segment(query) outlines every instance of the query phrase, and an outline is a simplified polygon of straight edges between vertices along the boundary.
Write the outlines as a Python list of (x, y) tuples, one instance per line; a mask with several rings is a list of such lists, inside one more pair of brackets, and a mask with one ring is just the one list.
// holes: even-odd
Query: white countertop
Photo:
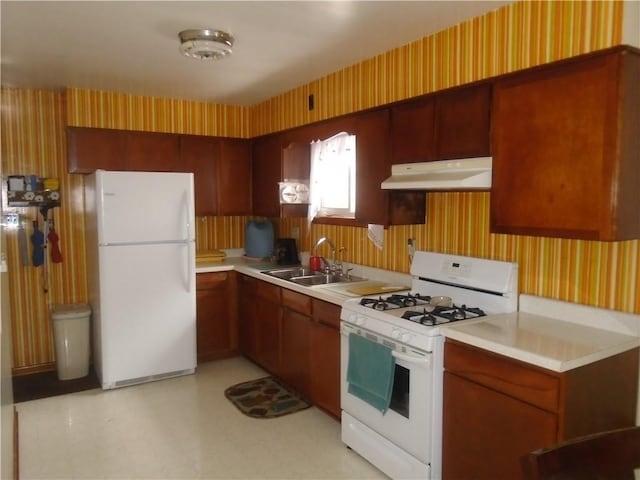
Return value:
[[(535, 297), (522, 295), (520, 303), (521, 311), (509, 314), (492, 315), (481, 319), (457, 323), (442, 328), (443, 336), (557, 372), (564, 372), (640, 346), (640, 338), (638, 334), (640, 327), (640, 315), (636, 315)], [(523, 311), (523, 306), (528, 309), (531, 305), (536, 309), (535, 313)]]
[(360, 282), (338, 283), (312, 286), (312, 287), (303, 286), (262, 273), (266, 270), (280, 268), (276, 264), (265, 262), (256, 262), (241, 256), (227, 256), (224, 261), (220, 262), (201, 263), (196, 265), (196, 273), (216, 272), (234, 270), (240, 273), (284, 287), (340, 306), (347, 299), (360, 296), (347, 291), (348, 287), (371, 285), (411, 285), (411, 275), (351, 264), (347, 266), (354, 269), (350, 273), (356, 276), (368, 279)]
[[(631, 314), (522, 294), (519, 299), (520, 311), (515, 313), (495, 315), (441, 327), (443, 336), (557, 372), (570, 370), (640, 346), (640, 315)], [(346, 291), (351, 286), (392, 284), (411, 286), (411, 276), (357, 265), (348, 265), (353, 268), (352, 274), (369, 279), (363, 282), (345, 283), (307, 287), (261, 273), (262, 271), (279, 267), (272, 263), (258, 263), (243, 257), (241, 251), (228, 251), (225, 261), (200, 264), (196, 265), (196, 273), (202, 273), (235, 270), (241, 273), (338, 305), (357, 295)]]

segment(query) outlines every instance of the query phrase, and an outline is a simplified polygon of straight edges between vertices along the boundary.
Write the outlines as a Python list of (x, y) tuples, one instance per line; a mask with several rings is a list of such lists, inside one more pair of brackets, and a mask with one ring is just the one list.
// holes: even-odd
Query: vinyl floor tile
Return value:
[(229, 385), (265, 376), (266, 372), (245, 359), (237, 357), (199, 365), (196, 374), (108, 391), (96, 389), (17, 403), (20, 425), (20, 471), (22, 479), (249, 479), (382, 479), (387, 477), (341, 443), (339, 423), (315, 407), (289, 415), (272, 419), (254, 419), (241, 414), (223, 395)]

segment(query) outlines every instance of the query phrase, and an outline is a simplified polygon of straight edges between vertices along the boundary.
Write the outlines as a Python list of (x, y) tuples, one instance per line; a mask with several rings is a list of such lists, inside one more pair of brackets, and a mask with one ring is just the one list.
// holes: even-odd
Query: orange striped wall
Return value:
[[(527, 1), (516, 3), (381, 55), (283, 94), (253, 108), (251, 117), (254, 136), (426, 93), (611, 46), (620, 43), (623, 8), (623, 2), (605, 1), (548, 2)], [(520, 264), (520, 287), (522, 292), (631, 312), (640, 312), (640, 246), (638, 241), (608, 243), (519, 236), (495, 235), (489, 233), (489, 193), (429, 193), (426, 225), (391, 227), (385, 231), (385, 248), (380, 252), (368, 241), (365, 229), (314, 225), (304, 240), (303, 246), (310, 247), (315, 239), (325, 234), (348, 248), (353, 262), (404, 272), (409, 268), (406, 244), (408, 238), (415, 238), (418, 249), (514, 261)], [(304, 99), (312, 92), (316, 97), (316, 110), (308, 113)], [(282, 235), (290, 235), (290, 227), (281, 228)], [(299, 220), (301, 231), (306, 222)]]
[[(23, 266), (19, 257), (16, 231), (7, 231), (7, 248), (12, 316), (14, 367), (32, 366), (50, 363), (54, 357), (51, 325), (48, 314), (49, 306), (58, 303), (87, 302), (85, 269), (84, 218), (81, 177), (66, 174), (66, 143), (64, 135), (65, 116), (64, 97), (61, 93), (27, 90), (2, 89), (0, 97), (2, 137), (1, 147), (3, 179), (12, 174), (34, 174), (44, 177), (58, 177), (60, 181), (61, 201), (63, 207), (50, 210), (60, 239), (63, 261), (57, 264), (49, 263), (48, 275), (44, 275), (44, 267)], [(42, 218), (35, 207), (11, 209), (23, 215), (28, 224), (28, 235), (32, 232), (31, 222), (38, 217), (42, 229)], [(7, 184), (3, 182), (3, 205), (5, 205)]]
[[(8, 238), (14, 337), (14, 368), (29, 368), (53, 362), (51, 331), (47, 310), (50, 303), (86, 301), (81, 175), (66, 175), (64, 125), (87, 126), (240, 137), (245, 138), (293, 127), (397, 100), (614, 45), (620, 42), (623, 3), (615, 1), (587, 1), (548, 2), (522, 1), (340, 71), (248, 108), (75, 89), (60, 93), (2, 89), (2, 174), (27, 173), (61, 177), (63, 205), (54, 212), (66, 261), (52, 267), (49, 293), (42, 293), (40, 270), (18, 264), (15, 236)], [(315, 238), (325, 234), (347, 249), (348, 261), (407, 273), (406, 239), (415, 238), (419, 249), (517, 261), (520, 265), (520, 283), (522, 292), (640, 313), (640, 246), (638, 241), (606, 243), (489, 234), (489, 193), (429, 193), (426, 225), (392, 227), (385, 231), (385, 246), (380, 252), (367, 240), (366, 229), (316, 225), (308, 232), (305, 219), (275, 219), (281, 236), (290, 236), (292, 227), (300, 228), (301, 249), (307, 251)], [(244, 243), (244, 227), (247, 217), (203, 217), (197, 223), (198, 248), (241, 248)], [(305, 107), (308, 93), (316, 96), (316, 109), (309, 113)], [(26, 216), (35, 215), (28, 209), (23, 209)]]
[(242, 107), (201, 103), (192, 101), (129, 95), (121, 93), (107, 92), (69, 88), (66, 92), (66, 103), (67, 125), (85, 127), (107, 128), (189, 134), (249, 138), (249, 107)]
[[(277, 96), (251, 109), (252, 137), (341, 115), (489, 77), (611, 46), (620, 42), (623, 3), (618, 1), (579, 1), (521, 1), (510, 5), (372, 58)], [(316, 108), (310, 113), (307, 108), (307, 96), (314, 93)]]

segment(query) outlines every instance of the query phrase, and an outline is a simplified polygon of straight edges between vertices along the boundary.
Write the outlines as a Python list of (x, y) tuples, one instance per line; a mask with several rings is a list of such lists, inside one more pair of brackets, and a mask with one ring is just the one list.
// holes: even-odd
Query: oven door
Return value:
[[(342, 322), (341, 330), (341, 409), (424, 463), (431, 463), (432, 414), (434, 394), (432, 385), (433, 379), (432, 354), (409, 347), (402, 351), (402, 344), (364, 329)], [(395, 358), (395, 373), (390, 408), (384, 413), (348, 392), (347, 373), (349, 357), (349, 342), (348, 338), (350, 333), (358, 334), (370, 339), (376, 339), (388, 346), (398, 345), (392, 354)]]

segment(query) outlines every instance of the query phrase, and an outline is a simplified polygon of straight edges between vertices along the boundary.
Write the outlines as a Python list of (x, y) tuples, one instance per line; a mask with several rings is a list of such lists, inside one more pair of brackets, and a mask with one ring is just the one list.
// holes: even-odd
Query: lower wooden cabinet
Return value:
[(558, 419), (556, 414), (541, 409), (481, 385), (466, 380), (451, 373), (445, 372), (446, 405), (447, 413), (444, 478), (461, 480), (472, 478), (476, 479), (507, 480), (522, 478), (521, 468), (519, 460), (523, 453), (555, 442)]
[(521, 465), (521, 458), (532, 450), (583, 435), (635, 424), (638, 369), (638, 349), (631, 350), (583, 367), (560, 373), (540, 368), (448, 339), (445, 348), (443, 452), (443, 478), (450, 480), (465, 480), (471, 478), (479, 480), (515, 480), (524, 478)]
[(236, 353), (238, 344), (237, 331), (237, 312), (235, 299), (236, 295), (236, 273), (232, 271), (201, 273), (196, 275), (196, 300), (197, 356), (198, 362), (206, 361), (230, 356)]
[(244, 275), (239, 275), (238, 318), (240, 352), (277, 377), (317, 406), (336, 418), (340, 418), (340, 307), (324, 301)]
[(288, 290), (283, 288), (282, 293), (284, 313), (283, 318), (281, 362), (283, 380), (297, 391), (309, 399), (316, 406), (324, 410), (336, 418), (340, 418), (340, 306)]
[(312, 319), (310, 336), (309, 357), (310, 395), (315, 405), (339, 419), (341, 411), (340, 406), (340, 306), (314, 298), (312, 302)]
[(248, 276), (241, 275), (239, 282), (238, 308), (239, 314), (240, 351), (248, 357), (273, 375), (280, 376), (281, 371), (280, 362), (282, 320), (281, 291), (280, 287)]
[(254, 297), (258, 281), (254, 278), (246, 275), (238, 274), (238, 299), (237, 303), (238, 315), (238, 329), (239, 349), (242, 354), (254, 361), (257, 361), (257, 329), (255, 325), (257, 317), (256, 312), (255, 302), (245, 300)]
[(283, 312), (281, 304), (281, 287), (260, 281), (257, 283), (255, 303), (255, 321), (254, 325), (256, 338), (256, 361), (268, 371), (276, 376), (280, 376), (281, 372), (280, 351), (281, 353), (281, 341), (282, 319)]
[(311, 297), (283, 288), (282, 293), (283, 314), (281, 354), (281, 374), (284, 381), (302, 395), (308, 398), (310, 397), (310, 385), (309, 354), (311, 327)]

